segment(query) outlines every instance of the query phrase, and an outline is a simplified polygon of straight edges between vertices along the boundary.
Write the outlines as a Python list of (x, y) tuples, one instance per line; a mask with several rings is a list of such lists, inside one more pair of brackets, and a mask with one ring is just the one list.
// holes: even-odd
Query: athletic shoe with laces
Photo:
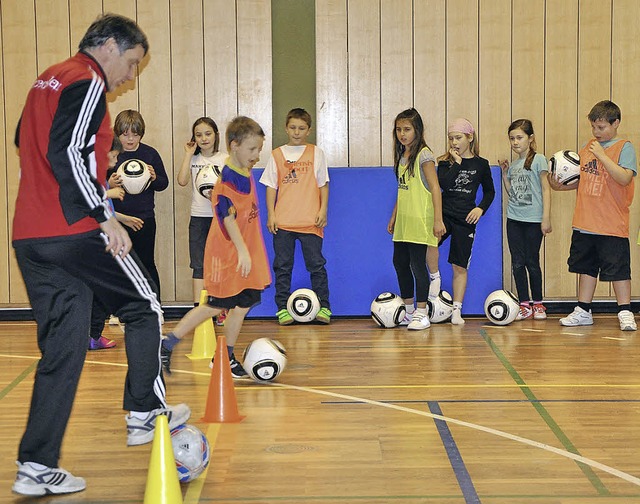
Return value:
[(408, 324), (407, 329), (410, 330), (423, 330), (429, 328), (431, 324), (428, 315), (417, 310), (413, 314), (411, 322)]
[(578, 306), (576, 306), (572, 313), (563, 318), (560, 318), (559, 321), (561, 325), (571, 327), (578, 326), (593, 325), (593, 319), (591, 311), (587, 311)]
[(18, 469), (15, 481), (12, 488), (13, 492), (23, 495), (30, 496), (43, 496), (49, 494), (64, 494), (78, 492), (86, 489), (86, 485), (84, 478), (76, 477), (64, 469), (46, 467), (43, 469), (36, 469), (29, 463), (24, 463), (16, 462)]
[(107, 349), (115, 347), (117, 343), (115, 340), (111, 340), (103, 336), (102, 336), (97, 340), (89, 337), (89, 341), (88, 350), (92, 351), (93, 350)]
[(519, 306), (519, 312), (517, 316), (516, 315), (516, 320), (524, 320), (532, 318), (534, 316), (534, 312), (530, 305), (528, 303), (524, 304), (522, 302)]
[(168, 418), (169, 429), (171, 430), (178, 426), (183, 424), (189, 419), (191, 411), (187, 404), (182, 403), (177, 405), (164, 408), (158, 408), (148, 412), (145, 418), (141, 419), (131, 416), (130, 414), (125, 416), (128, 434), (127, 439), (127, 445), (132, 446), (145, 444), (153, 441), (156, 420), (159, 415), (166, 415)]
[(403, 318), (398, 325), (401, 326), (407, 326), (411, 323), (413, 315), (417, 312), (414, 312), (416, 311), (409, 313), (405, 311), (404, 317)]
[(541, 303), (534, 303), (533, 308), (533, 316), (534, 320), (544, 320), (547, 318), (546, 311), (546, 307)]
[(619, 324), (622, 331), (633, 331), (637, 330), (637, 327), (634, 315), (631, 311), (627, 310), (623, 310), (618, 313)]
[(322, 307), (316, 316), (316, 320), (320, 322), (325, 324), (329, 324), (330, 322), (332, 313), (330, 309), (326, 307)]
[[(231, 355), (230, 362), (231, 374), (234, 379), (238, 379), (247, 378), (248, 374), (243, 367), (240, 362), (236, 359), (234, 354)], [(209, 365), (210, 368), (213, 369), (214, 359), (212, 358)]]
[(287, 310), (288, 309), (280, 309), (276, 314), (276, 316), (278, 320), (279, 325), (289, 325), (293, 323), (294, 321), (293, 317), (290, 314)]
[(160, 354), (161, 362), (163, 371), (168, 375), (171, 375), (171, 359), (172, 351), (166, 348), (162, 344)]

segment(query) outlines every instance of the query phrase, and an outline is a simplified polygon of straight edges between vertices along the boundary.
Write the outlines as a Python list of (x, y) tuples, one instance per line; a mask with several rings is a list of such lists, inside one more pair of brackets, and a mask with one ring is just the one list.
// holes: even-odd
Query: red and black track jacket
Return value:
[(106, 77), (100, 65), (88, 54), (80, 52), (74, 56), (49, 68), (40, 75), (29, 92), (16, 133), (16, 143), (20, 152), (20, 179), (13, 224), (13, 241), (53, 237), (72, 236), (98, 229), (100, 223), (108, 219), (112, 214), (107, 204), (104, 189), (109, 152), (113, 137), (106, 100)]

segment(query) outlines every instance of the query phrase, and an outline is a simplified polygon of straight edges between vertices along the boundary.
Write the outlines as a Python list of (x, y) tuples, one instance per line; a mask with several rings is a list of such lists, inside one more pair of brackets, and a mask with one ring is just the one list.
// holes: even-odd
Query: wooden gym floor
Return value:
[[(370, 319), (336, 320), (329, 326), (299, 325), (281, 328), (273, 321), (247, 321), (237, 351), (238, 355), (250, 340), (266, 335), (282, 341), (289, 353), (288, 367), (275, 385), (259, 385), (249, 381), (236, 382), (238, 410), (247, 417), (238, 424), (201, 424), (211, 376), (206, 360), (190, 361), (191, 337), (174, 352), (174, 374), (167, 378), (169, 403), (187, 402), (193, 410), (191, 421), (207, 433), (212, 449), (212, 461), (205, 475), (183, 488), (184, 503), (329, 503), (333, 504), (502, 503), (531, 504), (640, 503), (640, 335), (619, 330), (616, 316), (597, 316), (593, 327), (562, 328), (554, 315), (549, 320), (517, 322), (505, 327), (489, 326), (485, 319), (468, 319), (464, 328), (443, 324), (422, 332), (377, 329)], [(74, 503), (137, 503), (143, 500), (152, 445), (126, 448), (124, 414), (121, 408), (125, 355), (122, 335), (118, 327), (107, 327), (104, 334), (119, 341), (115, 349), (89, 352), (63, 449), (61, 466), (87, 479), (87, 491), (63, 497), (41, 499), (37, 502)], [(0, 502), (23, 503), (32, 502), (11, 493), (17, 446), (26, 420), (34, 370), (38, 356), (33, 322), (2, 322), (0, 332)]]

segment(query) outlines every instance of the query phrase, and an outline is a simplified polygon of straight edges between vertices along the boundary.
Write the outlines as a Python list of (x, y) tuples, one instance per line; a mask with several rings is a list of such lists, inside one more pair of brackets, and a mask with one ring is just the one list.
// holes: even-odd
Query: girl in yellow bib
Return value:
[(393, 235), (394, 248), (393, 261), (396, 271), (401, 295), (406, 307), (406, 313), (401, 325), (406, 325), (411, 330), (423, 330), (430, 326), (427, 305), (429, 286), (429, 275), (425, 261), (425, 257), (428, 247), (437, 247), (439, 239), (445, 232), (442, 214), (442, 199), (435, 166), (435, 158), (424, 138), (424, 126), (421, 116), (415, 109), (411, 108), (399, 113), (394, 122), (394, 170), (398, 183), (397, 201), (388, 225), (388, 232)]

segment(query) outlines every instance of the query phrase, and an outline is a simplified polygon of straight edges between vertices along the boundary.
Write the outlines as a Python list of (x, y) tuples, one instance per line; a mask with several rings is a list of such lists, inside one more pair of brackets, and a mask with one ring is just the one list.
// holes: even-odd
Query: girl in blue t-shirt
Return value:
[(550, 186), (547, 178), (548, 166), (544, 156), (536, 152), (536, 144), (532, 122), (527, 119), (517, 119), (508, 127), (508, 134), (512, 150), (517, 157), (509, 166), (508, 160), (498, 160), (502, 171), (502, 179), (508, 195), (507, 218), (507, 238), (512, 260), (512, 270), (520, 303), (520, 309), (517, 320), (534, 318), (538, 320), (546, 319), (545, 307), (542, 303), (542, 275), (539, 252), (543, 237), (552, 231), (550, 219)]

